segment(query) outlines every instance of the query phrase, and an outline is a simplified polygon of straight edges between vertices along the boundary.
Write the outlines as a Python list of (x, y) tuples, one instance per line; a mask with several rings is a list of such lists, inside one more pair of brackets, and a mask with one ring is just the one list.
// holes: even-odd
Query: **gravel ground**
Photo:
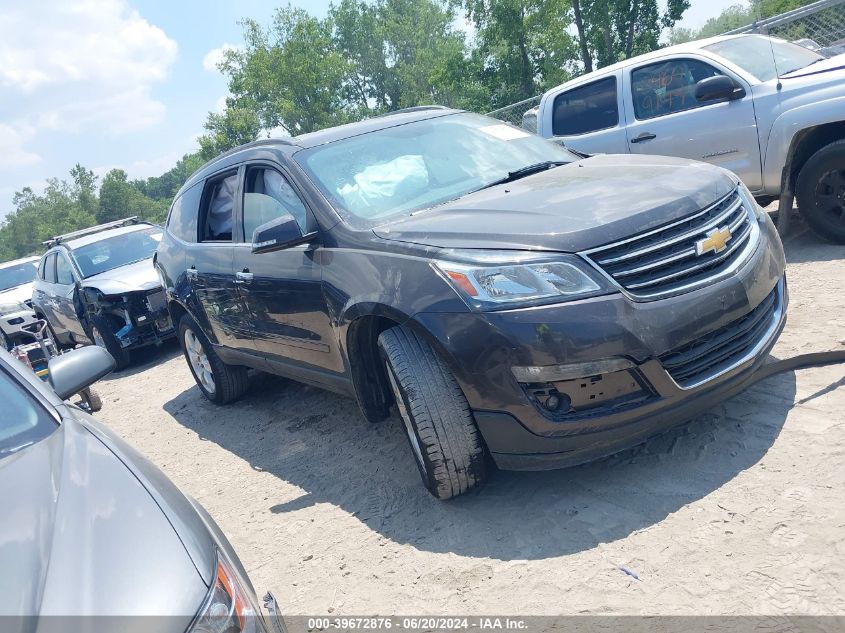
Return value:
[[(133, 367), (100, 383), (105, 406), (99, 416), (205, 506), (236, 547), (258, 591), (273, 590), (285, 614), (741, 614), (845, 614), (845, 370), (842, 365), (803, 370), (770, 378), (728, 402), (713, 402), (713, 409), (687, 426), (600, 462), (562, 471), (539, 473), (494, 473), (489, 484), (477, 492), (447, 503), (435, 501), (422, 488), (398, 419), (373, 426), (361, 418), (354, 401), (273, 377), (256, 375), (249, 394), (239, 402), (219, 409), (203, 400), (175, 344), (138, 354)], [(845, 247), (823, 244), (799, 226), (787, 242), (791, 302), (788, 325), (773, 354), (778, 357), (836, 348), (845, 337)]]

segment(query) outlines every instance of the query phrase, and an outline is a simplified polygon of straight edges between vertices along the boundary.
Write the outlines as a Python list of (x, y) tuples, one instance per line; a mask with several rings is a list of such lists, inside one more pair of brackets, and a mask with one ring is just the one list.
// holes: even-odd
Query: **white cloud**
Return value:
[(18, 129), (0, 122), (0, 169), (12, 169), (31, 165), (40, 161), (41, 157), (36, 153), (29, 151), (24, 148), (24, 144), (32, 135), (32, 129)]
[(160, 122), (165, 115), (165, 106), (152, 97), (152, 85), (165, 79), (177, 55), (177, 44), (160, 29), (143, 18), (123, 0), (46, 0), (41, 2), (4, 3), (0, 11), (0, 82), (8, 124), (20, 120), (37, 133), (44, 129), (77, 132), (90, 130), (116, 135), (148, 128)]
[(219, 71), (218, 66), (223, 60), (226, 52), (232, 50), (241, 50), (241, 48), (235, 45), (229, 43), (225, 43), (219, 47), (210, 50), (204, 57), (202, 62), (204, 70), (215, 73)]

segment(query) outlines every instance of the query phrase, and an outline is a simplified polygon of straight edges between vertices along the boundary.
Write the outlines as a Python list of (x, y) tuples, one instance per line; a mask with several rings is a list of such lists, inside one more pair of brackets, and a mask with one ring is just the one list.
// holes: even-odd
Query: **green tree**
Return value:
[(96, 216), (97, 222), (102, 223), (116, 220), (132, 216), (137, 216), (143, 219), (155, 222), (163, 221), (169, 202), (165, 200), (155, 200), (143, 194), (134, 183), (128, 181), (127, 173), (120, 169), (113, 169), (104, 176), (99, 195), (99, 205)]

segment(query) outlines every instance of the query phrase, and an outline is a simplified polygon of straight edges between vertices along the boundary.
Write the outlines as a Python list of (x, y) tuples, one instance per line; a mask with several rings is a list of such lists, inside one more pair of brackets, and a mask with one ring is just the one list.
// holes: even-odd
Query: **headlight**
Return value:
[(25, 304), (21, 302), (10, 302), (6, 303), (0, 304), (0, 314), (9, 314), (17, 312), (26, 311), (31, 311), (31, 309)]
[(762, 220), (765, 214), (765, 212), (757, 203), (751, 192), (743, 182), (739, 180), (738, 191), (746, 207), (747, 208), (752, 211), (754, 218), (758, 220)]
[(256, 603), (254, 594), (239, 577), (230, 564), (219, 551), (215, 577), (211, 589), (195, 619), (188, 631), (192, 633), (264, 633), (266, 630), (260, 608)]
[(593, 271), (579, 257), (555, 254), (451, 251), (446, 253), (450, 260), (439, 259), (433, 263), (436, 268), (474, 309), (503, 309), (517, 306), (566, 301), (607, 293), (612, 291), (597, 273)]

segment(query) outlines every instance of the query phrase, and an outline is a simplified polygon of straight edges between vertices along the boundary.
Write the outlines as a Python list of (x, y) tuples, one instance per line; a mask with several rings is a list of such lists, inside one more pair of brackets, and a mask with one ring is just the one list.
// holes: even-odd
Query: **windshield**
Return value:
[(0, 268), (0, 291), (4, 291), (12, 288), (30, 283), (34, 281), (37, 271), (38, 261), (33, 261)]
[(520, 129), (480, 115), (462, 113), (399, 125), (301, 151), (294, 156), (341, 214), (354, 224), (370, 226), (389, 216), (409, 212), (453, 200), (508, 176), (510, 172), (545, 161), (573, 162), (579, 159), (563, 147)]
[(4, 371), (0, 368), (0, 400), (3, 404), (3, 414), (0, 418), (0, 459), (7, 456), (48, 436), (57, 428), (57, 424), (33, 398)]
[(73, 257), (83, 277), (85, 278), (135, 262), (153, 257), (162, 236), (162, 230), (156, 226), (144, 229), (116, 235), (72, 250)]
[(761, 36), (744, 36), (711, 44), (703, 48), (723, 57), (761, 81), (768, 81), (777, 77), (800, 69), (825, 58), (818, 53), (794, 44)]

